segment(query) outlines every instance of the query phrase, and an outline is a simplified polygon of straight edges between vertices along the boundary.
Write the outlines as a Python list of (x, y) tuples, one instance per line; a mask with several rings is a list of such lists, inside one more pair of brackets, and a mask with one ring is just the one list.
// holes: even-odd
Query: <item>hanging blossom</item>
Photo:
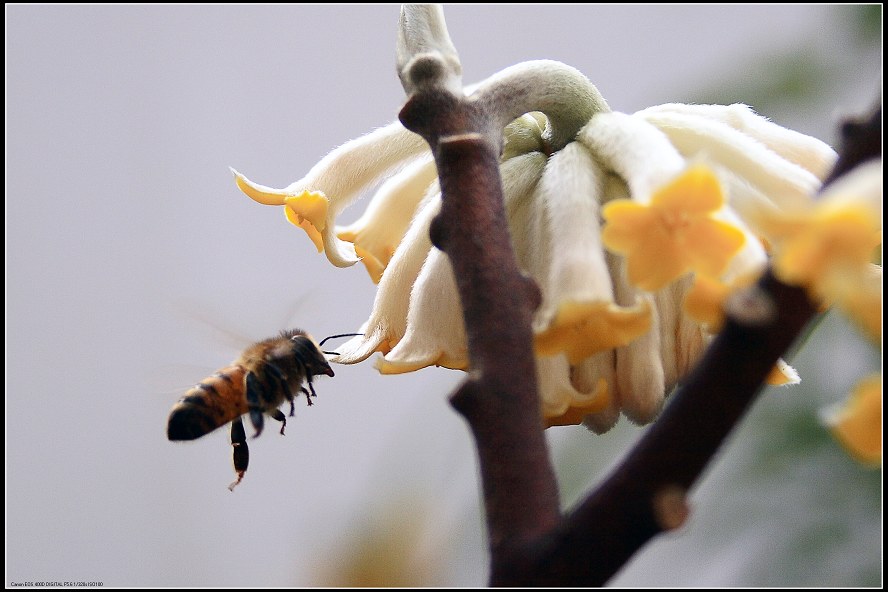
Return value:
[[(583, 423), (597, 432), (606, 431), (623, 414), (636, 423), (647, 423), (657, 416), (668, 393), (693, 366), (719, 326), (718, 302), (730, 291), (759, 276), (769, 260), (765, 245), (779, 241), (780, 229), (770, 222), (786, 213), (806, 210), (837, 154), (823, 142), (772, 123), (745, 106), (667, 104), (628, 114), (612, 111), (593, 85), (579, 72), (558, 62), (542, 61), (518, 65), (467, 92), (470, 96), (513, 96), (511, 88), (546, 94), (539, 110), (530, 109), (504, 127), (500, 169), (509, 228), (519, 265), (540, 287), (543, 300), (533, 319), (541, 409), (547, 425)], [(342, 268), (362, 261), (378, 289), (373, 309), (358, 336), (340, 347), (335, 362), (351, 364), (381, 352), (376, 366), (383, 373), (403, 373), (434, 365), (467, 371), (470, 365), (458, 294), (448, 257), (429, 242), (429, 227), (442, 202), (434, 162), (426, 142), (396, 122), (334, 149), (301, 179), (282, 190), (261, 186), (234, 171), (238, 188), (261, 204), (283, 206), (288, 220), (303, 229), (333, 264)], [(350, 226), (337, 226), (337, 217), (347, 206), (376, 187), (363, 215)], [(799, 382), (796, 373), (781, 361), (770, 380), (778, 385)], [(565, 133), (563, 119), (574, 122)]]

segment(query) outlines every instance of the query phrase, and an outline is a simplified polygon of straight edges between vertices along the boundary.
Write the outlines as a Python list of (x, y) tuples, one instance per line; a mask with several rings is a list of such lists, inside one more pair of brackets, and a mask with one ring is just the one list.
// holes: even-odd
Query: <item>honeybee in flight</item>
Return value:
[[(234, 363), (221, 369), (186, 392), (172, 408), (169, 418), (167, 432), (170, 441), (194, 440), (230, 422), (234, 469), (238, 478), (228, 487), (231, 491), (243, 478), (249, 464), (249, 453), (245, 431), (241, 416), (248, 414), (257, 438), (263, 430), (265, 413), (283, 424), (279, 433), (284, 434), (286, 418), (279, 408), (286, 401), (290, 403), (290, 417), (295, 413), (294, 399), (301, 393), (305, 394), (308, 405), (313, 405), (311, 398), (315, 396), (312, 377), (320, 375), (335, 376), (323, 352), (307, 333), (298, 329), (284, 331), (278, 336), (263, 340), (248, 347)], [(335, 335), (323, 340), (321, 345), (328, 339), (347, 335)]]

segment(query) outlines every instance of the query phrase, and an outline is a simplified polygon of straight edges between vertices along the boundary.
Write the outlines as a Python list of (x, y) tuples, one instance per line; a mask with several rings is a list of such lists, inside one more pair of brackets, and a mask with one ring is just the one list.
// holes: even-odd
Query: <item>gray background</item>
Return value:
[[(356, 330), (369, 312), (375, 289), (361, 266), (338, 271), (276, 209), (259, 207), (238, 192), (226, 167), (234, 166), (259, 183), (281, 187), (300, 177), (329, 149), (394, 118), (404, 97), (393, 69), (398, 6), (6, 6), (6, 584), (45, 581), (101, 581), (107, 586), (268, 586), (361, 583), (348, 577), (356, 558), (404, 569), (403, 584), (484, 585), (486, 556), (474, 454), (467, 430), (445, 399), (461, 374), (438, 369), (381, 378), (368, 362), (317, 381), (317, 406), (300, 405), (284, 439), (270, 431), (252, 444), (252, 465), (245, 481), (232, 495), (228, 437), (222, 430), (188, 445), (165, 440), (165, 415), (182, 390), (235, 357), (239, 347), (291, 324), (303, 326), (317, 336)], [(594, 81), (614, 109), (628, 112), (667, 101), (745, 101), (784, 124), (834, 142), (837, 117), (867, 108), (880, 93), (881, 42), (868, 46), (857, 36), (853, 6), (454, 6), (445, 13), (469, 83), (522, 60), (550, 58), (578, 67)], [(795, 361), (808, 387), (768, 391), (693, 497), (696, 511), (687, 527), (648, 546), (614, 582), (623, 585), (878, 585), (881, 572), (880, 473), (851, 464), (816, 424), (817, 407), (840, 398), (861, 374), (879, 367), (879, 355), (837, 317), (831, 317)], [(573, 427), (548, 430), (567, 506), (599, 479), (641, 431), (625, 423), (603, 438)], [(239, 346), (222, 336), (225, 330), (246, 336)]]

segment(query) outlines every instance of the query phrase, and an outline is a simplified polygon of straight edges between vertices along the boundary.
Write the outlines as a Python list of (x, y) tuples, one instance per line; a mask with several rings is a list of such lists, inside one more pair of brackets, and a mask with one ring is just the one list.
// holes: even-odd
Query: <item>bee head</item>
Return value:
[(334, 374), (322, 352), (312, 339), (307, 334), (301, 333), (293, 335), (290, 339), (293, 344), (293, 348), (309, 375), (326, 375), (333, 378)]

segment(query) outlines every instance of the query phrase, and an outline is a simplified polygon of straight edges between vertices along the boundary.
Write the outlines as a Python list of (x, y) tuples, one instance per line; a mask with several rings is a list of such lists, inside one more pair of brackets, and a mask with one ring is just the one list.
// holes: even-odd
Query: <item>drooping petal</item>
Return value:
[(822, 415), (822, 419), (830, 428), (833, 434), (853, 457), (866, 464), (881, 465), (882, 455), (882, 383), (880, 374), (866, 379), (858, 385), (844, 405), (825, 410)]
[(572, 365), (598, 352), (627, 343), (648, 329), (650, 311), (642, 307), (622, 308), (613, 303), (613, 291), (600, 237), (599, 201), (602, 197), (604, 174), (581, 144), (571, 143), (549, 159), (533, 199), (544, 208), (547, 241), (537, 247), (549, 253), (550, 260), (546, 276), (537, 279), (541, 286), (544, 298), (538, 317), (540, 321), (535, 342), (537, 352), (543, 356), (565, 351)]
[(384, 374), (394, 374), (414, 371), (427, 366), (434, 365), (457, 369), (466, 369), (468, 365), (467, 345), (462, 310), (451, 264), (445, 252), (432, 248), (417, 278), (411, 295), (407, 320), (407, 328), (404, 336), (393, 349), (377, 362), (377, 369)]
[[(410, 291), (409, 305), (406, 316), (406, 329), (402, 338), (376, 366), (383, 373), (406, 373), (432, 364), (451, 368), (464, 369), (468, 366), (467, 347), (462, 311), (451, 265), (446, 255), (436, 249), (431, 249)], [(506, 210), (513, 215), (524, 209), (545, 165), (545, 156), (539, 153), (533, 152), (512, 158), (501, 165)], [(386, 282), (387, 272), (380, 283), (380, 291)], [(515, 219), (510, 214), (510, 223), (516, 223)], [(394, 258), (390, 266), (395, 265)]]
[(607, 388), (606, 399), (601, 395), (585, 404), (581, 401), (576, 401), (565, 415), (571, 415), (583, 412), (583, 425), (595, 433), (602, 434), (611, 429), (618, 422), (620, 415), (620, 397), (616, 376), (616, 351), (603, 351), (584, 360), (571, 368), (571, 384), (580, 392), (592, 392), (592, 388), (599, 389)]
[(629, 281), (626, 261), (623, 257), (612, 256), (608, 258), (614, 285), (615, 301), (622, 306), (632, 306), (641, 301), (646, 301), (651, 310), (651, 329), (628, 344), (615, 350), (616, 360), (616, 381), (620, 407), (625, 415), (632, 421), (639, 424), (649, 423), (659, 412), (662, 407), (665, 395), (665, 379), (661, 349), (659, 317), (651, 295), (640, 291)]
[(671, 103), (645, 109), (635, 114), (649, 120), (654, 116), (664, 116), (667, 122), (670, 114), (684, 116), (690, 118), (697, 117), (723, 123), (757, 141), (786, 160), (799, 166), (815, 175), (818, 179), (823, 180), (832, 169), (837, 158), (836, 152), (825, 143), (815, 138), (778, 125), (755, 113), (751, 107), (742, 104), (722, 105), (694, 105)]
[(685, 168), (685, 161), (662, 132), (642, 119), (617, 112), (597, 113), (577, 135), (577, 140), (586, 146), (605, 167), (617, 173), (627, 183), (632, 199), (645, 204), (656, 190), (672, 179)]
[(545, 244), (546, 223), (542, 203), (534, 198), (534, 192), (546, 165), (547, 158), (542, 152), (531, 152), (511, 158), (500, 166), (503, 188), (504, 204), (515, 255), (521, 270), (539, 282), (546, 274), (551, 261), (550, 252), (540, 246)]
[(436, 190), (430, 187), (437, 178), (437, 173), (434, 161), (430, 157), (417, 160), (399, 173), (389, 178), (374, 195), (363, 215), (355, 222), (345, 227), (336, 228), (338, 238), (353, 243), (356, 251), (374, 282), (378, 283), (395, 250), (403, 238), (420, 203), (427, 192)]
[[(428, 152), (428, 145), (420, 136), (405, 129), (398, 121), (349, 142), (333, 150), (311, 169), (306, 176), (283, 189), (274, 189), (250, 182), (239, 173), (235, 173), (238, 186), (255, 201), (268, 205), (287, 205), (288, 219), (308, 231), (314, 242), (320, 234), (327, 258), (335, 265), (343, 267), (356, 263), (359, 259), (352, 245), (338, 238), (335, 233), (335, 218), (364, 190), (398, 167), (418, 156)], [(319, 215), (320, 195), (326, 202), (322, 221)]]
[(330, 360), (337, 363), (350, 364), (362, 361), (377, 351), (388, 353), (404, 335), (406, 331), (411, 290), (432, 247), (429, 235), (429, 228), (432, 220), (440, 210), (440, 194), (425, 203), (393, 255), (388, 271), (384, 273), (380, 282), (371, 314), (361, 331), (363, 335), (353, 338), (337, 348), (339, 355)]

